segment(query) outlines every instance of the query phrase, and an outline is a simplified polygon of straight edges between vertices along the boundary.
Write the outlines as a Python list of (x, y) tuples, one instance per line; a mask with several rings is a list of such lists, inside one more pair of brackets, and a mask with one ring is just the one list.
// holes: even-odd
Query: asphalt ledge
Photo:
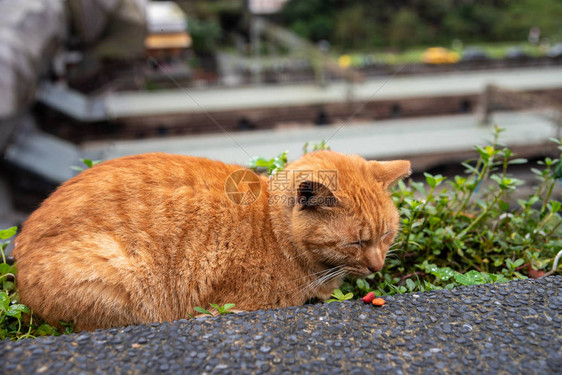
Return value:
[(360, 301), (311, 305), (220, 316), (215, 318), (197, 319), (86, 332), (63, 336), (0, 342), (0, 374), (58, 374), (62, 373), (87, 374), (126, 373), (137, 374), (184, 373), (239, 374), (251, 373), (370, 374), (377, 372), (393, 374), (532, 374), (562, 374), (562, 275), (538, 280), (516, 281), (504, 284), (470, 286), (450, 290), (387, 296), (385, 306), (378, 308)]

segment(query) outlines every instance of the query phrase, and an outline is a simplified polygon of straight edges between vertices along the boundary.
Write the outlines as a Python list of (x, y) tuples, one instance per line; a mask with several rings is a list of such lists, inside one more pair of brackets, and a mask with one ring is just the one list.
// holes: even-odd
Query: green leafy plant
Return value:
[(17, 340), (23, 338), (30, 338), (42, 335), (54, 335), (59, 334), (54, 327), (47, 324), (42, 324), (36, 319), (34, 319), (32, 313), (28, 307), (20, 303), (17, 291), (15, 278), (17, 271), (16, 266), (9, 263), (5, 255), (5, 250), (10, 243), (9, 239), (15, 235), (18, 228), (14, 226), (8, 229), (0, 230), (0, 253), (1, 257), (0, 270), (0, 339), (12, 339)]
[(315, 151), (324, 150), (328, 150), (332, 149), (330, 147), (325, 140), (322, 140), (320, 143), (316, 144), (311, 144), (308, 142), (307, 141), (303, 147), (303, 154), (307, 154), (309, 151), (309, 146), (313, 148), (312, 149), (311, 152)]
[(68, 335), (74, 332), (74, 324), (72, 321), (68, 322), (62, 321), (63, 320), (59, 321), (59, 324), (64, 328), (63, 333)]
[(288, 161), (287, 151), (286, 151), (271, 159), (266, 159), (259, 157), (254, 158), (250, 160), (249, 167), (254, 170), (257, 171), (265, 169), (266, 175), (271, 175), (275, 173), (280, 170), (284, 169)]
[(70, 168), (73, 170), (80, 172), (84, 171), (86, 169), (91, 168), (102, 161), (98, 160), (93, 161), (89, 159), (80, 159), (80, 160), (86, 167), (86, 168), (78, 166), (71, 166)]
[[(255, 157), (251, 159), (249, 163), (249, 167), (255, 171), (264, 171), (268, 176), (276, 173), (281, 170), (285, 168), (288, 162), (288, 152), (286, 151), (271, 159), (267, 159), (260, 157)], [(330, 150), (330, 148), (327, 144), (323, 139), (321, 142), (317, 144), (306, 142), (303, 148), (303, 153), (306, 154), (306, 153), (321, 150)], [(308, 150), (310, 146), (311, 150)]]
[[(550, 263), (556, 268), (554, 258), (561, 247), (561, 202), (552, 198), (556, 183), (562, 176), (560, 159), (547, 158), (538, 164), (543, 165), (543, 170), (531, 169), (540, 181), (533, 194), (524, 199), (514, 199), (510, 197), (524, 182), (508, 174), (510, 165), (528, 163), (523, 159), (515, 158), (511, 150), (499, 145), (499, 136), (503, 130), (496, 127), (494, 131), (494, 140), (491, 145), (475, 148), (479, 158), (462, 164), (466, 169), (466, 176), (456, 176), (450, 180), (440, 175), (424, 174), (425, 182), (400, 182), (393, 196), (401, 214), (402, 230), (390, 252), (384, 270), (367, 279), (347, 280), (342, 289), (346, 291), (374, 291), (377, 295), (441, 289), (464, 285), (505, 282), (510, 280), (543, 276)], [(552, 139), (558, 146), (562, 152), (561, 140)]]
[(351, 292), (349, 292), (345, 294), (339, 289), (335, 289), (332, 295), (333, 298), (330, 299), (326, 301), (327, 303), (336, 302), (341, 302), (346, 300), (350, 300), (353, 298), (354, 294)]
[(11, 228), (0, 231), (0, 240), (2, 240), (0, 248), (2, 259), (0, 266), (0, 278), (2, 289), (0, 292), (0, 339), (11, 338), (18, 338), (30, 336), (30, 332), (22, 332), (22, 322), (23, 314), (30, 315), (30, 311), (25, 305), (18, 303), (18, 298), (15, 286), (15, 276), (17, 271), (15, 267), (7, 263), (5, 254), (5, 250), (10, 242), (9, 239), (17, 233), (17, 227), (11, 227)]
[[(232, 303), (223, 304), (225, 305), (221, 306), (217, 304), (210, 303), (210, 306), (217, 310), (217, 311), (219, 315), (232, 313), (231, 309), (236, 305)], [(194, 309), (194, 310), (202, 314), (206, 314), (212, 316), (214, 316), (214, 314), (206, 309), (198, 306), (197, 305)]]

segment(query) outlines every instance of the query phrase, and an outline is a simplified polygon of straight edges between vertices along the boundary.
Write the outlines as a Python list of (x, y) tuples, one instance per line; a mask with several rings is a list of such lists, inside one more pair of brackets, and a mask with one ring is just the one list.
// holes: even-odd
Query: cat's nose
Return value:
[(367, 249), (365, 266), (373, 273), (380, 271), (383, 267), (384, 263), (384, 256), (378, 248), (372, 248)]

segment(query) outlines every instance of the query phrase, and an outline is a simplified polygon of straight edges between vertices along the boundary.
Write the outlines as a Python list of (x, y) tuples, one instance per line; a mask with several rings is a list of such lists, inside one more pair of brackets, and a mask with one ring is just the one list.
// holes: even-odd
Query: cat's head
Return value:
[(410, 174), (410, 162), (401, 160), (384, 162), (368, 161), (356, 155), (345, 155), (330, 151), (319, 151), (307, 154), (288, 165), (285, 171), (274, 176), (270, 181), (270, 190), (277, 204), (281, 204), (288, 229), (287, 233), (307, 261), (323, 268), (341, 267), (349, 274), (364, 276), (380, 270), (383, 266), (386, 254), (399, 229), (399, 216), (388, 189), (400, 179)]

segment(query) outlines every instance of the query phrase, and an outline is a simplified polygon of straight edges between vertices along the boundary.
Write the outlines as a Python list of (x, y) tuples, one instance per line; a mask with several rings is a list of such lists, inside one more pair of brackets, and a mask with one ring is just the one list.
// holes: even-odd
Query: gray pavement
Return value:
[(150, 374), (174, 373), (243, 374), (249, 373), (360, 374), (384, 373), (395, 374), (562, 374), (562, 276), (556, 276), (538, 280), (517, 281), (504, 284), (471, 286), (451, 290), (388, 296), (386, 305), (380, 308), (357, 301), (311, 305), (207, 318), (78, 333), (67, 336), (0, 342), (0, 373), (7, 374), (107, 374), (111, 373)]

